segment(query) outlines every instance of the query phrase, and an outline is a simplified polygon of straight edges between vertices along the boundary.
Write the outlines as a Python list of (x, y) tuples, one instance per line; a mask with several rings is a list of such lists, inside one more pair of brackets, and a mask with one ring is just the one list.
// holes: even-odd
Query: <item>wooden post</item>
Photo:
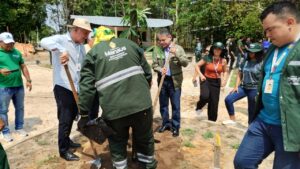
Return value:
[(116, 38), (118, 38), (118, 32), (117, 27), (114, 27), (115, 35)]
[(219, 134), (218, 131), (215, 135), (215, 139), (214, 150), (214, 169), (218, 169), (222, 168), (220, 166), (221, 150), (221, 139)]

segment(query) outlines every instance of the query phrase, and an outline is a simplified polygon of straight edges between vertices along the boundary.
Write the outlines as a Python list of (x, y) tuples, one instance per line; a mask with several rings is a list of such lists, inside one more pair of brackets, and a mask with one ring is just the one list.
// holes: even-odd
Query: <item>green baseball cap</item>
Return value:
[(213, 47), (217, 48), (224, 49), (224, 46), (222, 42), (217, 42), (213, 44)]
[(262, 44), (256, 43), (252, 43), (250, 44), (248, 49), (245, 49), (249, 52), (256, 53), (262, 51), (263, 49), (261, 45)]

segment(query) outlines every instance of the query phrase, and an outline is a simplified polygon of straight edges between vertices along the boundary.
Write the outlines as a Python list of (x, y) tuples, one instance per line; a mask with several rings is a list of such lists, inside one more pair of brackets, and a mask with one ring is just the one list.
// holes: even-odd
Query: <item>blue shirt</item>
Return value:
[(257, 63), (257, 61), (246, 60), (240, 65), (239, 70), (242, 74), (241, 86), (244, 88), (249, 89), (257, 89), (258, 83), (261, 75), (260, 71), (261, 73), (262, 62)]
[[(273, 86), (272, 93), (266, 93), (264, 92), (267, 80), (270, 79), (271, 70), (272, 62), (274, 55), (275, 50), (271, 53), (271, 57), (269, 57), (266, 61), (263, 71), (265, 72), (265, 76), (263, 80), (262, 91), (262, 97), (263, 109), (260, 110), (260, 114), (258, 116), (260, 119), (269, 124), (277, 125), (281, 125), (281, 119), (280, 115), (281, 115), (280, 109), (279, 94), (279, 87), (281, 72), (288, 54), (288, 52), (283, 59), (277, 67), (275, 71), (272, 75), (273, 82)], [(286, 45), (278, 49), (278, 55), (277, 60), (279, 59), (282, 54), (286, 51), (289, 45)]]
[(56, 35), (44, 38), (41, 41), (41, 46), (46, 49), (52, 52), (53, 75), (53, 81), (54, 85), (58, 85), (70, 90), (71, 90), (71, 88), (65, 71), (64, 67), (60, 62), (60, 56), (63, 52), (67, 51), (68, 55), (69, 53), (69, 58), (68, 65), (72, 79), (74, 83), (75, 88), (78, 92), (79, 87), (79, 83), (80, 75), (81, 64), (83, 61), (86, 53), (83, 44), (79, 44), (74, 42), (71, 37), (69, 33), (62, 35)]
[[(170, 46), (164, 49), (165, 57), (165, 61), (167, 61), (170, 54)], [(167, 70), (166, 76), (171, 76), (171, 74), (170, 65), (169, 67), (168, 65)]]

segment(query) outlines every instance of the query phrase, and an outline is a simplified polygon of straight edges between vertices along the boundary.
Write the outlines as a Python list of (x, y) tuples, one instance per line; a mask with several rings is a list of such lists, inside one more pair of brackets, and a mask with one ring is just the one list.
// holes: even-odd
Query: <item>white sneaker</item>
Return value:
[(237, 123), (235, 121), (231, 120), (226, 120), (221, 123), (224, 125), (235, 125)]
[(28, 133), (23, 129), (18, 129), (20, 130), (16, 130), (16, 133), (23, 137), (27, 137), (28, 135)]
[(202, 115), (203, 117), (203, 113), (202, 109), (199, 109), (195, 111), (195, 112), (197, 116), (201, 116)]
[(2, 134), (3, 138), (6, 142), (12, 142), (13, 140), (13, 139), (9, 133), (7, 134)]

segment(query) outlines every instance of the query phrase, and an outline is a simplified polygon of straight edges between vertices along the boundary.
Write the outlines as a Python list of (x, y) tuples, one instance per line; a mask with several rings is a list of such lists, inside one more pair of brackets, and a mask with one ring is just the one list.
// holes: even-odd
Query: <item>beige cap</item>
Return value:
[(69, 27), (77, 27), (90, 31), (92, 31), (90, 24), (86, 19), (80, 18), (75, 18), (72, 25), (66, 25)]

